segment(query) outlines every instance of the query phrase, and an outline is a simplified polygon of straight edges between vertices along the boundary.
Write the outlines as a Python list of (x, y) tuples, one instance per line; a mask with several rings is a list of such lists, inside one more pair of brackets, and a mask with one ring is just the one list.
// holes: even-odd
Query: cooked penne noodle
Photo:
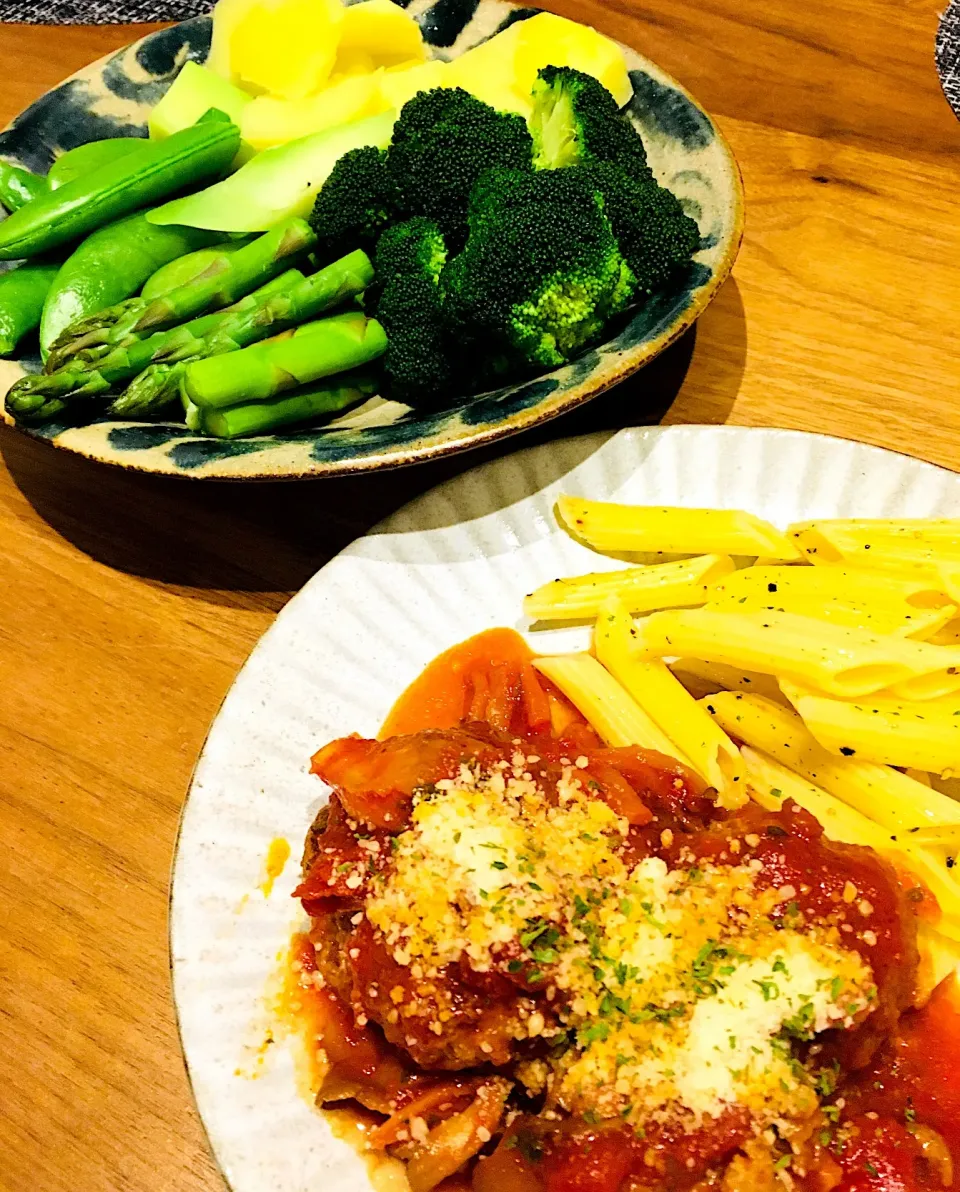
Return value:
[(566, 495), (558, 497), (557, 506), (560, 519), (577, 537), (596, 550), (616, 552), (644, 552), (673, 555), (724, 554), (790, 561), (802, 558), (802, 552), (780, 531), (766, 521), (744, 511), (632, 505), (595, 501)]
[(730, 736), (771, 756), (895, 833), (902, 833), (916, 827), (960, 822), (960, 805), (945, 795), (911, 779), (897, 770), (853, 757), (836, 757), (821, 746), (797, 714), (760, 696), (730, 692), (722, 692), (699, 701)]
[(603, 604), (612, 597), (620, 598), (631, 612), (638, 613), (679, 606), (691, 606), (705, 603), (709, 585), (735, 570), (730, 556), (711, 554), (685, 560), (557, 579), (541, 586), (524, 598), (523, 611), (527, 617), (542, 620), (570, 620), (595, 618)]
[(869, 847), (890, 857), (898, 867), (914, 877), (936, 897), (942, 916), (937, 928), (950, 938), (960, 940), (960, 886), (943, 859), (929, 853), (911, 836), (907, 841), (900, 837), (895, 841), (875, 822), (825, 790), (807, 781), (788, 767), (747, 746), (742, 751), (749, 783), (761, 805), (773, 810), (788, 797), (817, 818), (829, 840)]
[(911, 767), (940, 773), (960, 768), (960, 699), (900, 702), (883, 697), (854, 703), (833, 699), (782, 678), (779, 685), (818, 742), (831, 753), (898, 767)]
[(683, 756), (649, 716), (595, 658), (585, 653), (535, 658), (533, 665), (557, 686), (582, 714), (607, 744), (614, 746), (635, 745), (674, 757), (692, 769), (691, 763)]
[(652, 656), (693, 655), (710, 661), (793, 678), (808, 683), (829, 694), (853, 698), (910, 681), (925, 680), (930, 695), (939, 694), (960, 675), (960, 649), (950, 649), (895, 636), (884, 637), (790, 613), (766, 612), (740, 614), (706, 608), (657, 612), (638, 623), (642, 648)]
[(957, 607), (943, 594), (920, 583), (902, 580), (857, 568), (829, 567), (748, 567), (721, 578), (712, 584), (707, 601), (708, 607), (732, 611), (749, 612), (766, 610), (791, 612), (878, 634), (890, 633), (929, 640), (930, 635), (943, 628), (955, 614)]
[(960, 519), (817, 519), (788, 526), (787, 535), (796, 540), (806, 554), (818, 554), (821, 561), (834, 562), (857, 557), (871, 567), (874, 553), (890, 556), (936, 559), (951, 559), (960, 562)]
[(690, 657), (681, 657), (668, 664), (670, 669), (691, 692), (699, 691), (700, 695), (707, 694), (720, 690), (738, 690), (754, 692), (787, 706), (789, 702), (781, 691), (775, 677), (771, 675)]
[(960, 551), (947, 541), (921, 540), (879, 532), (868, 535), (858, 535), (844, 528), (844, 523), (808, 522), (789, 527), (788, 533), (812, 564), (828, 566), (843, 563), (893, 574), (899, 577), (909, 576), (932, 587), (939, 587), (955, 602), (960, 602)]
[(657, 725), (701, 777), (719, 792), (721, 805), (732, 809), (743, 804), (744, 770), (739, 751), (727, 735), (685, 689), (661, 660), (645, 661), (637, 659), (634, 643), (635, 633), (631, 616), (623, 606), (612, 600), (603, 609), (595, 628), (595, 647), (598, 660)]

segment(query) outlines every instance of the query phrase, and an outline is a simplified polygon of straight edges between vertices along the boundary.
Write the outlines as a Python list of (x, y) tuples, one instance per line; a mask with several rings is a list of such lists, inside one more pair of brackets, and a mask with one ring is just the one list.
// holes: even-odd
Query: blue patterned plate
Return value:
[[(441, 411), (418, 415), (405, 406), (375, 398), (322, 427), (227, 442), (200, 436), (177, 424), (98, 421), (84, 426), (48, 425), (28, 433), (92, 459), (142, 471), (206, 478), (275, 479), (340, 474), (413, 463), (485, 443), (536, 425), (592, 398), (643, 366), (681, 335), (704, 310), (733, 266), (743, 230), (743, 195), (739, 171), (731, 150), (710, 118), (678, 83), (641, 55), (626, 49), (634, 93), (628, 111), (644, 138), (650, 163), (658, 179), (675, 192), (700, 226), (701, 246), (692, 264), (670, 290), (659, 295), (605, 343), (552, 372), (470, 398)], [(162, 96), (185, 60), (204, 61), (210, 44), (211, 18), (199, 17), (154, 34), (88, 67), (38, 100), (0, 134), (0, 155), (44, 173), (58, 154), (90, 140), (119, 136), (146, 136), (147, 110)], [(448, 60), (493, 34), (507, 22), (531, 16), (536, 10), (515, 8), (498, 0), (436, 0), (416, 16), (435, 55)], [(37, 358), (0, 362), (0, 394), (24, 371), (39, 368)]]

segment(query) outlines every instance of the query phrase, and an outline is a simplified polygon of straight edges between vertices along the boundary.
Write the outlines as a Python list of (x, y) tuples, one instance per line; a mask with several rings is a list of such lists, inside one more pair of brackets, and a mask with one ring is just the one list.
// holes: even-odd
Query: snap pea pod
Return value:
[(11, 212), (18, 210), (29, 202), (48, 191), (48, 184), (45, 178), (0, 159), (0, 204)]
[(237, 126), (220, 120), (204, 120), (161, 142), (144, 141), (140, 147), (122, 157), (37, 198), (8, 217), (0, 226), (0, 259), (13, 259), (37, 256), (76, 239), (113, 220), (226, 170), (239, 148), (240, 135)]
[(120, 137), (88, 142), (66, 152), (56, 159), (48, 171), (47, 180), (50, 189), (54, 190), (105, 165), (115, 161), (142, 146), (142, 138), (128, 137)]
[(45, 298), (58, 272), (59, 262), (28, 262), (0, 274), (0, 357), (11, 355), (22, 337), (39, 325)]
[(138, 292), (148, 278), (161, 266), (197, 249), (207, 247), (225, 238), (223, 234), (198, 233), (196, 229), (173, 225), (159, 227), (147, 221), (145, 212), (136, 212), (91, 233), (64, 262), (48, 295), (43, 312), (40, 334), (41, 353), (46, 360), (51, 345), (70, 324), (115, 304)]

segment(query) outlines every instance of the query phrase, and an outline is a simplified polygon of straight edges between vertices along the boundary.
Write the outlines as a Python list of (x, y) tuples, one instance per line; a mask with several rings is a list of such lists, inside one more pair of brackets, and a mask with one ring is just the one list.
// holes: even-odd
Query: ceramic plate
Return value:
[[(647, 363), (687, 329), (709, 303), (734, 263), (743, 227), (742, 185), (732, 153), (709, 116), (677, 82), (639, 54), (625, 47), (634, 93), (628, 109), (645, 142), (650, 163), (659, 180), (677, 194), (701, 228), (701, 246), (690, 268), (605, 343), (551, 373), (461, 401), (440, 412), (418, 416), (405, 406), (375, 398), (322, 428), (230, 441), (202, 438), (181, 425), (101, 421), (82, 426), (53, 424), (28, 432), (57, 446), (101, 461), (144, 471), (204, 478), (259, 479), (338, 474), (417, 462), (487, 442), (535, 425), (592, 398)], [(41, 98), (0, 135), (0, 155), (44, 173), (58, 154), (86, 141), (116, 136), (146, 136), (146, 117), (187, 59), (203, 62), (209, 49), (211, 18), (203, 16), (156, 33), (87, 68)], [(415, 12), (434, 56), (452, 59), (513, 21), (535, 15), (536, 9), (516, 8), (496, 0), (417, 0)], [(22, 371), (39, 369), (39, 359), (0, 362), (0, 395)]]
[[(355, 731), (373, 736), (398, 693), (442, 650), (486, 628), (502, 625), (528, 629), (520, 610), (521, 596), (549, 578), (596, 569), (603, 561), (557, 528), (552, 509), (559, 492), (632, 502), (746, 508), (783, 526), (801, 518), (847, 516), (960, 516), (960, 475), (856, 443), (788, 431), (705, 427), (630, 430), (544, 445), (486, 464), (422, 496), (334, 559), (288, 604), (240, 673), (209, 735), (184, 812), (174, 876), (171, 929), (174, 989), (185, 1053), (198, 1105), (218, 1160), (234, 1192), (359, 1192), (370, 1187), (364, 1164), (297, 1093), (290, 1053), (273, 1047), (260, 1067), (258, 1053), (268, 1022), (263, 998), (291, 930), (301, 920), (290, 894), (298, 879), (298, 857), (306, 831), (325, 797), (321, 784), (307, 773), (310, 755), (329, 739)], [(267, 899), (257, 889), (268, 843), (278, 835), (290, 841), (294, 856)], [(579, 648), (587, 643), (587, 630), (529, 635), (535, 649)]]

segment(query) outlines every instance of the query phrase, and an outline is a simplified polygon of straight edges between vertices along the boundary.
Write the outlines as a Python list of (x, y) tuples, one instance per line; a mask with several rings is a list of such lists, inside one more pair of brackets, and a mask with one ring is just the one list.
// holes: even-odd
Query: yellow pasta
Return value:
[(907, 557), (960, 560), (960, 519), (820, 519), (792, 524), (786, 532), (799, 543), (806, 554), (815, 554), (829, 562), (857, 558), (872, 568), (874, 553)]
[(960, 650), (890, 636), (884, 637), (790, 613), (769, 612), (740, 614), (704, 608), (655, 612), (641, 622), (641, 646), (652, 656), (693, 655), (709, 661), (790, 677), (808, 683), (829, 694), (853, 698), (903, 683), (923, 683), (930, 697), (949, 691), (960, 673)]
[(713, 582), (708, 597), (708, 607), (731, 611), (749, 612), (766, 610), (791, 612), (878, 634), (890, 633), (929, 640), (930, 635), (942, 629), (956, 614), (957, 607), (942, 593), (916, 581), (904, 580), (859, 568), (833, 567), (761, 567), (755, 566), (736, 571)]
[(715, 553), (783, 560), (802, 559), (802, 552), (780, 531), (762, 519), (743, 511), (631, 505), (594, 501), (572, 496), (560, 496), (557, 503), (560, 520), (580, 539), (596, 550), (616, 552), (641, 552), (688, 555)]
[(700, 605), (707, 600), (708, 586), (735, 570), (730, 556), (711, 554), (685, 560), (557, 579), (543, 585), (525, 597), (522, 608), (527, 617), (543, 620), (576, 620), (596, 617), (602, 605), (613, 596), (621, 599), (632, 613), (640, 613), (670, 607)]
[(807, 781), (788, 767), (746, 746), (742, 751), (749, 783), (761, 805), (771, 807), (789, 798), (816, 817), (828, 838), (837, 842), (865, 846), (890, 856), (901, 867), (916, 877), (936, 898), (943, 917), (937, 928), (952, 939), (960, 940), (960, 886), (943, 859), (931, 854), (912, 838), (895, 840), (869, 817), (849, 806), (825, 790)]
[(866, 701), (848, 702), (828, 698), (783, 678), (779, 685), (818, 742), (832, 753), (893, 766), (932, 770), (938, 773), (960, 769), (960, 699), (901, 702), (885, 698), (874, 698)]
[[(952, 528), (938, 536), (935, 530), (928, 530), (926, 538), (897, 533), (882, 522), (874, 529), (871, 522), (818, 521), (794, 524), (786, 532), (811, 562), (818, 565), (851, 564), (914, 579), (941, 589), (955, 602), (960, 602), (960, 547), (954, 545)], [(952, 527), (956, 522), (939, 523), (931, 522), (927, 526), (942, 524)]]
[(615, 746), (635, 745), (671, 756), (690, 767), (690, 762), (680, 754), (671, 741), (604, 667), (593, 656), (584, 653), (535, 658), (533, 665), (557, 686), (582, 714), (608, 745)]
[(787, 706), (789, 702), (783, 694), (775, 677), (769, 675), (691, 657), (681, 657), (670, 663), (669, 667), (687, 689), (700, 695), (709, 694), (719, 690), (738, 690), (754, 692)]
[(604, 607), (595, 629), (595, 649), (599, 661), (659, 727), (700, 776), (720, 793), (720, 804), (729, 808), (740, 806), (747, 800), (743, 790), (744, 769), (739, 751), (726, 734), (684, 688), (662, 661), (638, 661), (634, 642), (635, 633), (631, 615), (614, 600)]
[(797, 714), (760, 696), (722, 692), (699, 701), (730, 736), (769, 755), (893, 832), (902, 833), (916, 827), (955, 823), (960, 823), (960, 804), (894, 769), (852, 757), (836, 757), (819, 744)]

